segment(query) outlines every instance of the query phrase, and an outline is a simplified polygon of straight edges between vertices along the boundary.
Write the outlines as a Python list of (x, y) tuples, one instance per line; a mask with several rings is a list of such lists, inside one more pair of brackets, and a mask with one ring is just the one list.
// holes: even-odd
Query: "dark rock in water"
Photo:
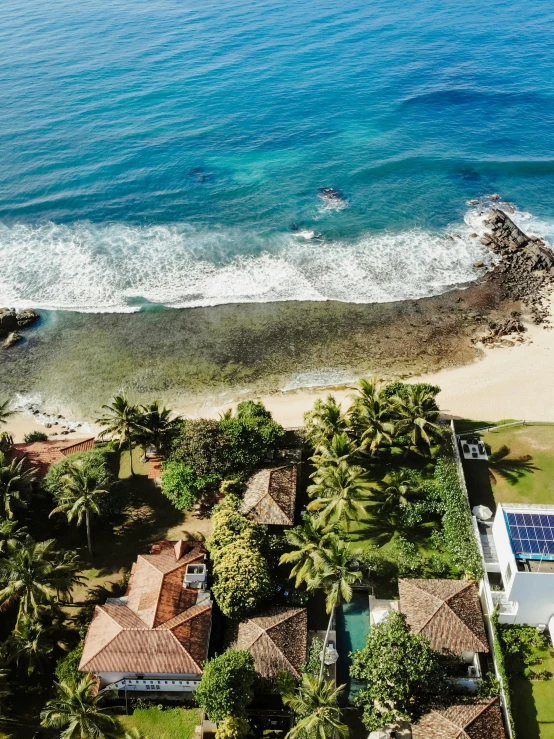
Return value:
[(39, 319), (40, 317), (39, 313), (32, 309), (25, 309), (16, 313), (16, 318), (17, 324), (19, 328), (24, 328), (31, 325)]
[(207, 172), (204, 168), (200, 167), (196, 167), (188, 170), (188, 175), (192, 177), (196, 182), (201, 183), (206, 182), (209, 176)]
[(473, 199), (469, 201), (468, 200), (468, 204), (473, 206), (478, 205), (479, 205), (480, 201), (477, 199)]
[(289, 230), (295, 232), (299, 230), (299, 226), (295, 223), (291, 223), (289, 227)]
[(326, 200), (344, 200), (344, 197), (341, 192), (333, 188), (327, 187), (320, 187), (318, 191), (319, 197)]
[(490, 195), (490, 200), (495, 201), (499, 201), (500, 199), (500, 195), (496, 193)]
[(11, 332), (17, 330), (17, 321), (16, 314), (15, 310), (7, 308), (0, 308), (0, 336), (7, 336)]
[(7, 337), (3, 343), (3, 349), (7, 349), (12, 347), (24, 338), (19, 332), (14, 331), (9, 333)]

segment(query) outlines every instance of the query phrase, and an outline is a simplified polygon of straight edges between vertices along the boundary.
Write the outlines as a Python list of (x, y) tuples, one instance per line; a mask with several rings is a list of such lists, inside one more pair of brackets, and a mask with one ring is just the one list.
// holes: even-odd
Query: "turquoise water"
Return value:
[(349, 603), (345, 603), (338, 609), (336, 621), (337, 643), (337, 648), (339, 652), (339, 659), (337, 663), (337, 680), (339, 684), (345, 684), (347, 687), (346, 691), (348, 699), (351, 700), (360, 686), (359, 681), (349, 679), (349, 668), (351, 664), (350, 653), (364, 648), (370, 627), (369, 596), (368, 591), (354, 591), (353, 598)]
[[(0, 7), (0, 304), (101, 311), (132, 310), (147, 303), (181, 306), (294, 299), (372, 302), (434, 294), (475, 277), (473, 263), (487, 256), (472, 234), (479, 226), (465, 201), (495, 191), (515, 202), (528, 226), (554, 236), (554, 77), (552, 73), (553, 5), (549, 2), (395, 0), (285, 3), (278, 0), (192, 3), (180, 0), (60, 0), (4, 1)], [(337, 188), (344, 198), (329, 201), (318, 197), (319, 187)]]

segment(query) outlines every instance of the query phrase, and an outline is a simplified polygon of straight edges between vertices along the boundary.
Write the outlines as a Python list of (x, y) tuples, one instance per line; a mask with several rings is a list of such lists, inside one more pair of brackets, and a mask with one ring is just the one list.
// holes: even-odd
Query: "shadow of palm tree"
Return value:
[(496, 485), (498, 476), (504, 478), (510, 485), (514, 485), (526, 474), (540, 470), (537, 466), (533, 464), (531, 455), (525, 455), (518, 457), (509, 457), (511, 449), (508, 446), (504, 445), (494, 452), (489, 451), (488, 468), (491, 485)]

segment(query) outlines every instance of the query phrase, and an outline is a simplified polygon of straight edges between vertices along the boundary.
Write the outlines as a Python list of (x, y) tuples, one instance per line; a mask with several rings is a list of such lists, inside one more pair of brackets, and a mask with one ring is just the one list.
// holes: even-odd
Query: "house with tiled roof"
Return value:
[(241, 512), (253, 521), (262, 524), (276, 526), (293, 526), (298, 482), (298, 464), (293, 463), (277, 466), (265, 467), (257, 471), (248, 481), (241, 508)]
[(82, 439), (60, 439), (14, 444), (13, 449), (14, 454), (18, 459), (26, 458), (30, 466), (34, 471), (38, 479), (42, 479), (47, 473), (50, 466), (60, 461), (66, 457), (72, 454), (84, 452), (93, 449), (95, 441), (94, 437)]
[(423, 716), (418, 723), (412, 725), (412, 739), (506, 739), (505, 731), (498, 697), (474, 700), (431, 711)]
[(238, 648), (247, 650), (253, 655), (259, 688), (271, 688), (274, 678), (281, 672), (286, 671), (299, 680), (300, 670), (307, 658), (307, 609), (284, 606), (277, 606), (269, 609), (238, 624), (232, 626), (228, 634), (228, 643)]
[(468, 666), (468, 678), (478, 678), (481, 673), (479, 655), (489, 653), (489, 648), (477, 586), (474, 582), (463, 580), (429, 579), (399, 579), (399, 609), (406, 617), (406, 621), (412, 632), (424, 635), (429, 638), (432, 648), (438, 651), (459, 656)]
[(206, 550), (202, 543), (181, 540), (176, 542), (163, 541), (154, 545), (150, 554), (140, 555), (133, 567), (127, 592), (124, 597), (108, 599), (104, 605), (96, 607), (94, 616), (87, 633), (79, 670), (97, 675), (102, 688), (109, 685), (119, 690), (171, 692), (191, 692), (196, 688), (201, 677), (203, 661), (207, 658), (212, 620), (212, 604), (210, 592), (206, 588)]

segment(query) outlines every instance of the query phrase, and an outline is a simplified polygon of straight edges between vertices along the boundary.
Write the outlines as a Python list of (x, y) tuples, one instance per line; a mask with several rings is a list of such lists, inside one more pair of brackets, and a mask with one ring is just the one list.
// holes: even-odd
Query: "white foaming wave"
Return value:
[(347, 370), (328, 368), (324, 369), (299, 373), (293, 376), (290, 380), (281, 390), (283, 393), (305, 388), (315, 388), (348, 385), (355, 382), (360, 379)]
[[(0, 274), (0, 305), (99, 312), (128, 312), (147, 302), (175, 307), (206, 306), (227, 303), (244, 303), (295, 300), (333, 300), (362, 303), (385, 302), (429, 296), (476, 279), (479, 273), (472, 265), (478, 260), (491, 267), (495, 257), (470, 234), (478, 229), (468, 222), (441, 235), (418, 229), (396, 233), (370, 233), (354, 241), (308, 240), (292, 233), (256, 234), (237, 229), (203, 230), (186, 225), (137, 227), (120, 224), (98, 225), (84, 222), (72, 225), (10, 226), (0, 224), (0, 253), (3, 259)], [(216, 256), (235, 252), (243, 255), (222, 262)]]

